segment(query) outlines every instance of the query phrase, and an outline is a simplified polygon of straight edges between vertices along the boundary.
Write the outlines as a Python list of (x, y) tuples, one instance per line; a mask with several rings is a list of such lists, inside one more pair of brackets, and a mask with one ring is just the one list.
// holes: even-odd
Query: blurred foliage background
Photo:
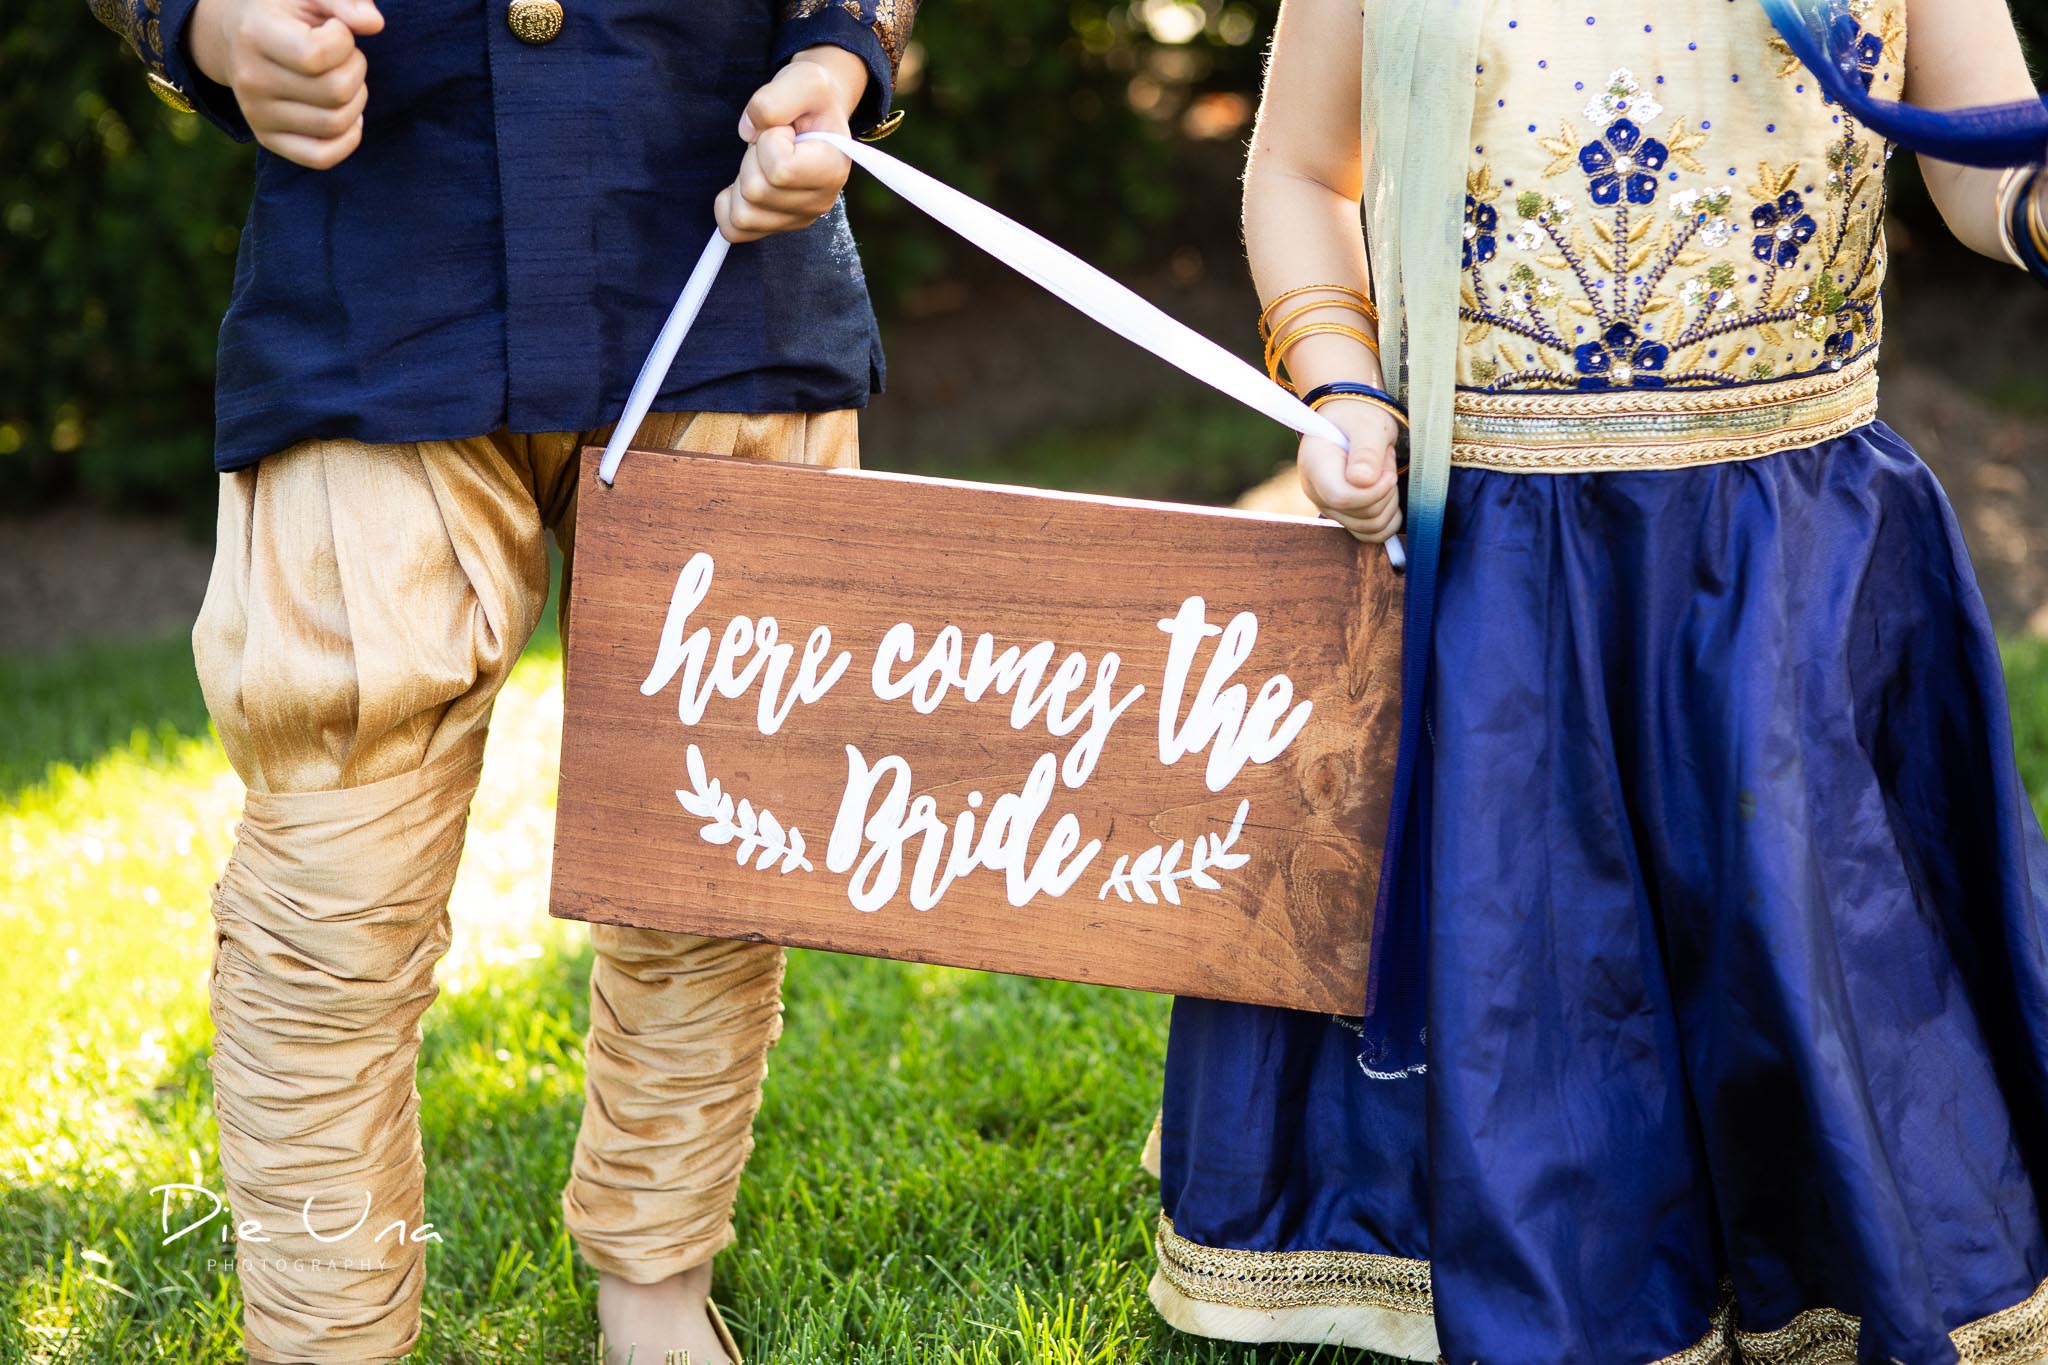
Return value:
[[(84, 0), (28, 0), (35, 14), (0, 31), (0, 327), (0, 475), (20, 508), (80, 495), (106, 506), (178, 511), (202, 525), (214, 498), (209, 471), (213, 347), (247, 199), (252, 153), (156, 102), (127, 48), (91, 18)], [(1257, 92), (1263, 47), (1278, 0), (932, 0), (904, 70), (903, 101), (911, 113), (893, 149), (1113, 268), (1158, 260), (1160, 230), (1203, 231), (1228, 248), (1236, 213), (1230, 181)], [(914, 213), (872, 184), (856, 180), (854, 214), (878, 302), (885, 314), (962, 268), (965, 249), (936, 231), (893, 231)], [(2048, 0), (2015, 0), (2036, 51), (2048, 50)], [(1927, 210), (1909, 169), (1900, 176), (1900, 214), (1925, 221)]]
[[(91, 18), (84, 0), (34, 0), (36, 22), (8, 24), (0, 40), (0, 320), (9, 341), (0, 353), (0, 464), (7, 486), (31, 505), (77, 494), (120, 508), (178, 509), (203, 520), (215, 497), (210, 471), (211, 387), (216, 326), (228, 299), (254, 153), (156, 101), (126, 45)], [(891, 149), (1087, 253), (1114, 264), (1141, 260), (1149, 230), (1182, 209), (1187, 183), (1177, 168), (1183, 123), (1235, 136), (1248, 120), (1273, 1), (937, 0), (906, 65), (903, 98), (911, 113)], [(877, 301), (885, 310), (954, 268), (960, 248), (933, 231), (891, 232), (912, 213), (873, 184), (856, 184), (854, 211)]]

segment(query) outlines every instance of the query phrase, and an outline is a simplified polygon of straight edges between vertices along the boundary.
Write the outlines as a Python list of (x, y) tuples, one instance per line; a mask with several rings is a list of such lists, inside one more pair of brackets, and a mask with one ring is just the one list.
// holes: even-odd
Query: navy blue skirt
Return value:
[(1453, 471), (1436, 634), (1424, 851), (1405, 900), (1427, 904), (1427, 1071), (1398, 1080), (1370, 1076), (1357, 1021), (1190, 1000), (1175, 1003), (1162, 1127), (1161, 1310), (1179, 1326), (1240, 1339), (1340, 1340), (1422, 1356), (1426, 1325), (1449, 1360), (1493, 1365), (1737, 1360), (2012, 1361), (2048, 1359), (2048, 847), (2017, 771), (1997, 645), (1954, 518), (1931, 472), (1878, 423), (1811, 449), (1681, 470), (1567, 475)]

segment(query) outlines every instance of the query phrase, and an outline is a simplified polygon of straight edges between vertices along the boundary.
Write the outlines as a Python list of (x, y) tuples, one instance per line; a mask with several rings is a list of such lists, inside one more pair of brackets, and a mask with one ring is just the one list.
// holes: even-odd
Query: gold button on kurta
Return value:
[(514, 35), (524, 42), (537, 45), (552, 41), (560, 32), (564, 15), (561, 5), (554, 0), (511, 0), (507, 13), (507, 23)]

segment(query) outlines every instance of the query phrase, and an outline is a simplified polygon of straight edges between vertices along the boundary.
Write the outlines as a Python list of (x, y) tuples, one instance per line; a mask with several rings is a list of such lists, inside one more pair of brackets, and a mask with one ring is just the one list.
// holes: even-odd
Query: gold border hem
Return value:
[(1163, 1320), (1176, 1330), (1207, 1338), (1255, 1345), (1281, 1343), (1361, 1349), (1404, 1360), (1435, 1363), (1440, 1356), (1433, 1318), (1365, 1304), (1306, 1305), (1292, 1308), (1262, 1309), (1223, 1304), (1185, 1293), (1168, 1281), (1163, 1272), (1155, 1272), (1149, 1287), (1150, 1299)]
[(1875, 352), (1869, 352), (1838, 370), (1779, 382), (1715, 389), (1611, 390), (1594, 393), (1461, 393), (1457, 394), (1451, 464), (1504, 472), (1558, 474), (1671, 469), (1762, 457), (1840, 437), (1876, 419), (1878, 398)]
[(1429, 1261), (1382, 1254), (1310, 1250), (1266, 1252), (1210, 1247), (1178, 1235), (1168, 1214), (1161, 1212), (1156, 1229), (1156, 1253), (1160, 1276), (1189, 1298), (1226, 1306), (1267, 1311), (1302, 1307), (1367, 1306), (1417, 1316), (1433, 1315)]
[[(1817, 1308), (1798, 1313), (1783, 1327), (1762, 1333), (1732, 1329), (1732, 1352), (1727, 1358), (1742, 1365), (1854, 1365), (1858, 1358), (1860, 1318), (1831, 1308)], [(2027, 1299), (1952, 1330), (1949, 1335), (1961, 1365), (2033, 1365), (2048, 1360), (2048, 1280), (2042, 1281)]]
[(2027, 1299), (1952, 1331), (1949, 1335), (1964, 1365), (2025, 1365), (2048, 1360), (2048, 1279), (2044, 1279)]
[[(1371, 1253), (1315, 1251), (1260, 1252), (1210, 1247), (1180, 1236), (1162, 1211), (1156, 1233), (1157, 1266), (1149, 1293), (1162, 1318), (1179, 1330), (1218, 1339), (1251, 1343), (1282, 1342), (1359, 1347), (1412, 1360), (1435, 1360), (1435, 1330), (1429, 1261)], [(1855, 1365), (1861, 1323), (1856, 1316), (1826, 1307), (1802, 1311), (1777, 1330), (1754, 1332), (1738, 1327), (1733, 1294), (1726, 1291), (1704, 1335), (1692, 1345), (1652, 1365)], [(2048, 1360), (2048, 1279), (2022, 1301), (1950, 1331), (1961, 1365), (2040, 1365)]]

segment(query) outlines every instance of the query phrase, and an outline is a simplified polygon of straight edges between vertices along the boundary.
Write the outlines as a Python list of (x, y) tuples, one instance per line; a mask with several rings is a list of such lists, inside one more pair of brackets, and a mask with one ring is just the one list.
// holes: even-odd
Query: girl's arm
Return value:
[[(2030, 100), (2037, 95), (2006, 0), (1909, 0), (1906, 97), (1917, 105), (1938, 110)], [(1964, 167), (1922, 156), (1920, 161), (1928, 188), (1948, 227), (1958, 239), (1978, 253), (2011, 263), (2001, 243), (1997, 199), (2002, 172)]]
[[(1311, 304), (1342, 299), (1343, 294), (1310, 288), (1330, 285), (1371, 292), (1360, 219), (1362, 172), (1359, 119), (1363, 30), (1360, 0), (1283, 0), (1245, 178), (1244, 225), (1251, 268), (1262, 302), (1309, 288), (1280, 304), (1272, 320), (1279, 324)], [(1320, 409), (1352, 440), (1351, 455), (1315, 437), (1303, 439), (1298, 460), (1304, 488), (1318, 507), (1363, 540), (1383, 541), (1400, 529), (1393, 421), (1384, 411), (1360, 400), (1337, 400)], [(1334, 380), (1384, 384), (1379, 361), (1368, 347), (1340, 333), (1305, 337), (1286, 351), (1287, 369), (1301, 392)], [(1335, 322), (1373, 334), (1375, 328), (1356, 313), (1334, 307), (1309, 313), (1284, 327), (1287, 335), (1310, 323)]]

